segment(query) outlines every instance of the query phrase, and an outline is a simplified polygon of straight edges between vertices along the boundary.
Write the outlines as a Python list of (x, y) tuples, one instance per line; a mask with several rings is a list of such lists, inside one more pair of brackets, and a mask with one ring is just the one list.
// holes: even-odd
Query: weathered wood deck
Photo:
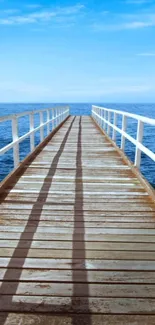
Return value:
[(138, 174), (104, 134), (99, 129), (90, 117), (70, 117), (42, 150), (20, 172), (18, 176), (14, 177), (4, 190), (1, 196), (0, 221), (0, 325), (50, 325), (96, 325), (100, 324), (123, 325), (129, 324), (138, 325), (155, 325), (155, 205), (152, 194)]

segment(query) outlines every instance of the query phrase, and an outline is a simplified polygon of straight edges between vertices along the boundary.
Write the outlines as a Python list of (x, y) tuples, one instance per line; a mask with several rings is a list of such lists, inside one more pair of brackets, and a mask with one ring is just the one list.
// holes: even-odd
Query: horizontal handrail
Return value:
[(106, 107), (101, 107), (93, 105), (92, 107), (101, 109), (101, 110), (110, 112), (115, 113), (119, 115), (125, 116), (131, 118), (138, 120), (140, 120), (144, 123), (149, 124), (154, 126), (155, 124), (155, 119), (149, 118), (144, 116), (131, 113), (124, 111), (117, 110), (105, 108)]
[(33, 114), (37, 114), (42, 112), (43, 113), (48, 111), (46, 110), (51, 111), (58, 109), (62, 109), (60, 108), (64, 109), (65, 107), (68, 108), (70, 107), (68, 106), (56, 106), (58, 107), (44, 109), (38, 110), (27, 111), (19, 113), (7, 115), (0, 117), (0, 122), (2, 122), (13, 119), (14, 117), (18, 118), (28, 115)]
[[(115, 142), (116, 140), (116, 132), (120, 133), (121, 135), (121, 149), (124, 150), (125, 148), (125, 139), (129, 140), (132, 144), (134, 144), (136, 148), (135, 157), (135, 166), (140, 167), (141, 161), (141, 153), (144, 153), (155, 162), (155, 155), (152, 151), (147, 148), (142, 144), (143, 136), (144, 123), (154, 126), (155, 124), (155, 119), (153, 119), (138, 115), (122, 111), (111, 109), (106, 108), (93, 105), (92, 108), (92, 115), (98, 124), (105, 130), (106, 130), (106, 126), (107, 124), (108, 128), (107, 132), (110, 137), (110, 129), (112, 128), (113, 132), (112, 134), (112, 138)], [(126, 132), (127, 122), (127, 118), (132, 118), (137, 120), (138, 121), (137, 130), (137, 138), (135, 139)], [(122, 128), (120, 129), (117, 125), (117, 115), (121, 115), (122, 117)], [(113, 119), (114, 123), (111, 122), (111, 118), (113, 113)], [(108, 114), (108, 119), (107, 117)]]
[[(0, 155), (2, 155), (8, 151), (9, 150), (13, 148), (13, 152), (14, 168), (17, 168), (19, 164), (19, 144), (27, 138), (30, 137), (30, 144), (31, 152), (34, 150), (35, 146), (34, 136), (36, 132), (40, 130), (40, 141), (41, 143), (44, 139), (44, 127), (47, 127), (47, 136), (50, 132), (50, 123), (52, 123), (52, 130), (65, 120), (69, 114), (69, 106), (65, 106), (63, 107), (59, 107), (51, 108), (40, 110), (36, 110), (24, 112), (22, 113), (5, 116), (0, 118), (0, 123), (2, 122), (3, 123), (10, 120), (12, 125), (12, 137), (13, 141), (0, 149)], [(18, 122), (20, 121), (17, 119), (24, 116), (28, 116), (29, 118), (29, 131), (19, 138), (18, 134)], [(34, 118), (35, 114), (38, 114), (38, 112), (40, 116), (39, 121), (40, 122), (39, 126), (35, 127), (34, 126)], [(46, 111), (46, 120), (47, 121), (43, 122), (43, 115)], [(50, 118), (50, 114), (52, 115)]]

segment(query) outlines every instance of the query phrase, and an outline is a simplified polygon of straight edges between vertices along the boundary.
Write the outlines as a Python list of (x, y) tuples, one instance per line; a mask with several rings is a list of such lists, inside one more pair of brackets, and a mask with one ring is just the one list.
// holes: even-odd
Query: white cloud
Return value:
[(31, 93), (36, 92), (38, 91), (39, 92), (43, 91), (41, 92), (50, 92), (51, 90), (51, 88), (49, 87), (44, 87), (43, 85), (33, 84), (29, 84), (21, 82), (15, 85), (13, 84), (15, 83), (7, 82), (2, 82), (4, 83), (0, 83), (0, 90), (5, 90), (18, 91), (26, 93), (29, 92), (27, 93), (33, 92)]
[(134, 21), (129, 23), (125, 23), (111, 24), (94, 23), (93, 26), (92, 26), (95, 31), (116, 31), (127, 30), (140, 29), (145, 27), (154, 26), (155, 24), (152, 25), (152, 24), (144, 22), (142, 22)]
[(101, 15), (106, 15), (110, 13), (109, 11), (103, 11), (102, 10)]
[(120, 85), (116, 86), (112, 85), (104, 86), (104, 88), (100, 86), (99, 88), (99, 85), (96, 89), (94, 86), (92, 88), (90, 85), (82, 88), (79, 87), (66, 89), (63, 91), (63, 95), (75, 96), (79, 95), (80, 96), (96, 96), (109, 95), (116, 94), (141, 93), (148, 92), (152, 90), (153, 90), (153, 88), (147, 85), (125, 85), (127, 86)]
[(37, 9), (42, 7), (42, 5), (38, 4), (30, 4), (25, 6), (27, 7), (25, 8), (32, 9)]
[(141, 53), (137, 54), (137, 56), (150, 57), (155, 57), (155, 53), (147, 52), (145, 53)]
[(113, 88), (105, 89), (106, 94), (126, 93), (141, 93), (150, 91), (153, 89), (150, 86), (146, 85), (131, 85), (133, 86), (129, 85), (130, 86), (126, 85), (127, 86), (119, 85), (121, 86), (116, 86), (114, 87), (113, 85)]
[(42, 22), (46, 22), (51, 20), (52, 18), (57, 17), (69, 17), (74, 14), (78, 14), (83, 8), (84, 10), (84, 5), (78, 4), (76, 5), (67, 7), (63, 7), (55, 8), (55, 10), (47, 9), (49, 10), (43, 10), (32, 12), (27, 14), (19, 15), (9, 15), (6, 17), (4, 17), (0, 18), (0, 24), (3, 25), (11, 25), (26, 24), (30, 24)]
[(123, 25), (122, 24), (122, 29), (138, 29), (148, 27), (155, 26), (155, 22), (151, 21), (132, 21), (134, 22), (127, 23)]
[(68, 15), (75, 14), (79, 12), (80, 11), (85, 8), (85, 6), (81, 4), (77, 4), (77, 5), (67, 7), (61, 8), (58, 9), (59, 14)]
[(7, 15), (11, 15), (15, 14), (21, 10), (18, 9), (6, 9), (0, 12), (0, 13), (7, 14)]
[(136, 14), (112, 14), (111, 17), (111, 21), (115, 21), (115, 23), (111, 24), (110, 24), (108, 20), (107, 23), (99, 21), (98, 21), (92, 25), (92, 28), (96, 31), (113, 31), (130, 30), (141, 29), (155, 26), (155, 14), (153, 13), (142, 13), (138, 15)]
[(141, 5), (145, 4), (152, 3), (152, 0), (126, 0), (127, 5), (128, 4)]
[(82, 85), (77, 81), (74, 82), (74, 85), (66, 83), (54, 83), (48, 82), (43, 85), (41, 82), (29, 82), (29, 83), (21, 81), (19, 82), (15, 80), (7, 81), (0, 82), (0, 95), (1, 101), (8, 101), (8, 98), (11, 98), (11, 101), (21, 101), (26, 102), (34, 101), (49, 102), (54, 101), (58, 102), (63, 101), (79, 101), (83, 100), (85, 101), (92, 100), (105, 99), (106, 95), (109, 101), (111, 98), (118, 98), (118, 95), (122, 100), (122, 96), (131, 96), (144, 95), (148, 95), (154, 91), (154, 87), (148, 83), (144, 82), (144, 83), (136, 81), (128, 84), (123, 82), (119, 83), (116, 79), (116, 82), (102, 85), (98, 80), (94, 79), (90, 79)]

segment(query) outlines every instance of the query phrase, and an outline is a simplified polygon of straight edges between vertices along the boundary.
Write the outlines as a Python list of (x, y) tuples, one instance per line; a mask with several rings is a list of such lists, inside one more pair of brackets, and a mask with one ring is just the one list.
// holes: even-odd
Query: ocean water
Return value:
[[(100, 103), (101, 104), (93, 103), (99, 106), (121, 110), (145, 116), (152, 118), (155, 118), (155, 104), (118, 104), (110, 103), (112, 104)], [(0, 116), (18, 113), (26, 111), (37, 110), (47, 108), (54, 107), (60, 104), (45, 103), (47, 104), (0, 104)], [(142, 153), (141, 170), (142, 174), (146, 177), (149, 182), (155, 187), (155, 164), (152, 160)], [(0, 180), (3, 180), (13, 168), (13, 152), (11, 148), (9, 151), (2, 156), (0, 156)], [(0, 148), (6, 145), (12, 141), (11, 128), (11, 121), (0, 123)], [(155, 153), (155, 127), (144, 125), (144, 135), (143, 144)], [(91, 115), (91, 110), (92, 104), (80, 103), (82, 104), (69, 104), (70, 108), (70, 115)], [(19, 120), (19, 129), (18, 131), (20, 136), (28, 132), (29, 128), (29, 121), (28, 117), (20, 117)], [(24, 159), (30, 151), (30, 139), (28, 138), (20, 144), (20, 160)], [(127, 121), (127, 132), (136, 139), (136, 133), (137, 123), (134, 119), (128, 118)], [(135, 146), (126, 139), (125, 152), (132, 162), (134, 162), (135, 152)], [(35, 144), (38, 144), (40, 141), (40, 134), (38, 130), (35, 135)], [(39, 125), (39, 114), (35, 114), (35, 127)], [(116, 141), (118, 146), (120, 146), (120, 136), (118, 133)], [(118, 120), (118, 126), (121, 126), (121, 117)], [(44, 130), (44, 134), (46, 137), (46, 127)], [(67, 105), (62, 103), (60, 105)], [(44, 120), (46, 117), (44, 115)]]

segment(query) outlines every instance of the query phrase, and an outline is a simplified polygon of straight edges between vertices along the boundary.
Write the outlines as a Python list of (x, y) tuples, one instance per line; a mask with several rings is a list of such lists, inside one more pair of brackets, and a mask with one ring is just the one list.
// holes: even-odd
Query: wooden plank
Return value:
[[(155, 251), (155, 243), (151, 243), (123, 242), (102, 242), (104, 241), (96, 242), (91, 242), (87, 241), (86, 243), (85, 241), (85, 250), (89, 250), (94, 251), (92, 250), (107, 251), (128, 251), (132, 253), (134, 251), (139, 251), (144, 252)], [(33, 240), (32, 242), (27, 240), (21, 240), (20, 243), (20, 249), (24, 248), (31, 247), (31, 249), (57, 249), (57, 250), (61, 249), (72, 250), (73, 246), (73, 242), (71, 241), (51, 241), (47, 240), (47, 241), (43, 240), (37, 241)], [(0, 242), (0, 247), (3, 248), (16, 248), (18, 245), (19, 241), (17, 240), (6, 240), (1, 239)], [(74, 242), (75, 244), (76, 249), (83, 250), (83, 242), (77, 241), (79, 242)]]
[[(18, 286), (18, 282), (9, 282), (5, 282), (5, 288), (4, 286), (1, 292), (1, 295), (9, 295), (14, 294), (14, 290), (15, 284), (17, 287), (16, 295), (27, 296), (45, 296), (66, 297), (70, 297), (74, 296), (74, 283), (61, 283), (39, 282), (31, 282), (33, 283), (21, 282)], [(131, 297), (138, 298), (155, 298), (155, 284), (149, 284), (151, 285), (145, 284), (104, 284), (91, 284), (90, 282), (89, 289), (89, 297), (126, 297), (133, 298)], [(87, 284), (81, 283), (76, 284), (76, 297), (85, 297), (87, 290)], [(2, 282), (0, 282), (0, 285), (2, 285)]]
[[(135, 222), (134, 223), (128, 222), (113, 222), (115, 221), (109, 222), (99, 221), (89, 222), (85, 221), (85, 228), (105, 228), (124, 228), (139, 229), (143, 228), (148, 229), (154, 229), (155, 227), (155, 223), (153, 219), (151, 223), (146, 221), (145, 223), (141, 222), (140, 224)], [(83, 228), (79, 217), (79, 223), (78, 221), (74, 222), (73, 220), (72, 222), (66, 221), (65, 223), (65, 219), (64, 217), (64, 221), (56, 222), (58, 221), (41, 221), (43, 220), (30, 221), (29, 224), (30, 227), (36, 226), (43, 227), (51, 227), (60, 229), (63, 228), (74, 228), (75, 225), (78, 228)], [(11, 220), (13, 219), (8, 220), (0, 219), (0, 225), (7, 226), (12, 226), (13, 229), (16, 226), (25, 226), (27, 225), (27, 221), (21, 220)]]
[[(47, 177), (47, 181), (50, 182), (52, 178), (52, 182), (58, 183), (61, 182), (65, 183), (72, 182), (81, 182), (81, 181), (89, 183), (99, 183), (97, 182), (104, 183), (111, 183), (111, 182), (115, 184), (116, 183), (121, 184), (119, 183), (126, 184), (140, 184), (140, 182), (134, 177), (121, 177), (121, 175), (111, 177), (107, 175), (108, 176), (100, 176), (102, 177), (96, 176), (97, 177), (90, 176), (76, 177), (72, 175), (65, 175), (64, 177), (60, 175), (57, 174), (52, 177), (50, 176)], [(26, 184), (35, 184), (36, 180), (38, 181), (36, 182), (42, 183), (45, 179), (45, 177), (41, 175), (36, 175), (24, 176), (25, 175), (21, 176), (18, 182), (19, 185)], [(13, 185), (17, 183), (13, 182), (10, 184)], [(67, 158), (68, 154), (66, 157)]]
[[(85, 250), (85, 253), (84, 253), (82, 249), (78, 249), (78, 245), (77, 244), (76, 254), (76, 258), (78, 259), (82, 259), (84, 254), (85, 254), (85, 258), (85, 259), (106, 260), (146, 260), (151, 261), (149, 260), (155, 261), (155, 250), (154, 252), (142, 251), (119, 251), (113, 250), (115, 251), (109, 250), (111, 251), (105, 250), (107, 251), (91, 250)], [(26, 251), (28, 259), (29, 258), (49, 258), (56, 259), (54, 258), (61, 259), (59, 258), (66, 259), (71, 259), (73, 254), (73, 250), (59, 249), (29, 249), (27, 253), (27, 249), (21, 248), (16, 249), (15, 253), (13, 248), (6, 248), (2, 247), (4, 248), (0, 248), (0, 257), (10, 257), (14, 255), (17, 257), (21, 257), (22, 258), (25, 254)], [(63, 243), (62, 246), (64, 246)]]
[[(90, 221), (92, 222), (85, 221), (85, 228), (118, 228), (127, 228), (138, 229), (143, 228), (148, 229), (155, 228), (155, 221), (151, 220), (149, 223), (146, 219), (144, 224), (141, 220), (140, 224), (135, 222), (117, 222), (113, 221), (109, 222), (98, 220), (95, 221)], [(29, 222), (29, 226), (31, 227), (35, 226), (46, 227), (51, 227), (60, 229), (63, 228), (74, 228), (75, 224), (73, 219), (73, 222), (67, 221), (66, 222), (64, 217), (64, 221), (58, 221), (50, 220), (52, 221), (46, 220), (36, 220), (38, 219)], [(13, 228), (16, 226), (26, 226), (27, 224), (27, 220), (23, 221), (25, 220), (0, 219), (0, 225), (7, 226), (12, 226)], [(76, 227), (79, 228), (83, 228), (79, 217), (79, 221), (76, 221)]]
[[(133, 234), (128, 235), (122, 234), (121, 235), (115, 234), (117, 235), (111, 234), (85, 234), (84, 236), (84, 240), (90, 242), (88, 241), (95, 242), (102, 242), (106, 241), (115, 242), (135, 242), (144, 243), (155, 243), (155, 236), (153, 235), (136, 235), (138, 234), (132, 235)], [(49, 233), (46, 232), (46, 236), (45, 237), (45, 233), (35, 232), (33, 236), (33, 240), (44, 240), (48, 241), (51, 240), (56, 241), (54, 240), (61, 241), (76, 241), (83, 242), (80, 237), (79, 234), (75, 234), (73, 239), (73, 234), (64, 233), (64, 234), (58, 233), (60, 234), (51, 233), (53, 234)], [(24, 234), (18, 232), (0, 232), (0, 239), (5, 239), (9, 240), (14, 239), (20, 239), (21, 235), (22, 234), (22, 238), (21, 241), (24, 240), (32, 240), (32, 234), (34, 233), (25, 232)]]
[[(97, 228), (99, 224), (103, 225), (107, 223), (111, 223), (115, 225), (116, 222), (120, 224), (122, 223), (127, 224), (125, 223), (133, 224), (133, 229), (138, 222), (139, 228), (143, 225), (143, 228), (147, 227), (150, 223), (154, 225), (155, 221), (155, 217), (143, 217), (139, 216), (135, 217), (130, 216), (116, 217), (118, 216), (112, 217), (105, 217), (101, 215), (102, 216), (94, 217), (90, 217), (88, 216), (84, 217), (84, 223), (85, 221), (87, 227), (91, 226), (95, 223)], [(39, 221), (40, 225), (44, 223), (45, 227), (47, 225), (51, 225), (52, 222), (54, 227), (55, 226), (66, 226), (66, 223), (68, 227), (70, 225), (75, 222), (74, 221), (74, 216), (70, 216), (66, 217), (65, 215), (63, 216), (57, 216), (42, 214), (38, 220), (38, 214), (33, 214), (31, 217), (32, 222), (29, 222), (29, 224), (33, 223), (34, 224)], [(29, 212), (26, 216), (26, 214), (22, 214), (18, 215), (11, 212), (11, 216), (8, 212), (8, 214), (3, 214), (0, 218), (0, 224), (9, 225), (11, 222), (13, 225), (26, 222), (30, 214)], [(76, 225), (81, 220), (79, 214), (76, 219)], [(146, 223), (146, 225), (142, 224)], [(125, 224), (124, 227), (126, 227)]]
[[(87, 276), (87, 283), (99, 283), (116, 284), (120, 283), (129, 284), (150, 284), (155, 285), (155, 271), (137, 271), (132, 270), (128, 271), (127, 270), (123, 271), (115, 270), (104, 270), (104, 272), (101, 270), (95, 271), (97, 270), (74, 270), (74, 280), (73, 277), (73, 270), (46, 269), (45, 267), (42, 269), (33, 269), (35, 268), (25, 269), (23, 268), (21, 273), (20, 282), (24, 281), (25, 282), (45, 282), (68, 283), (72, 282), (79, 283), (86, 283), (86, 274)], [(0, 269), (0, 280), (11, 281), (19, 281), (19, 270), (16, 268), (11, 268), (6, 272), (7, 269), (5, 267)]]
[[(130, 212), (126, 211), (103, 211), (105, 210), (97, 211), (91, 211), (85, 210), (87, 211), (83, 211), (83, 217), (88, 219), (86, 220), (90, 221), (97, 217), (101, 219), (101, 220), (105, 220), (107, 218), (126, 217), (130, 218), (131, 217), (135, 218), (138, 222), (140, 218), (151, 218), (151, 220), (155, 220), (155, 215), (153, 211), (146, 211), (148, 212), (143, 211), (137, 212), (139, 211), (134, 211)], [(38, 216), (38, 211), (32, 211), (32, 209), (22, 209), (18, 210), (14, 209), (6, 209), (1, 212), (1, 218), (5, 217), (6, 218), (8, 217), (13, 218), (17, 216), (18, 217), (24, 218), (25, 215), (26, 219), (30, 214), (35, 217), (36, 216)], [(63, 220), (63, 218), (67, 219), (68, 218), (74, 218), (75, 220), (75, 211), (71, 211), (59, 210), (58, 211), (42, 209), (41, 213), (41, 217), (50, 218), (59, 218), (59, 220)], [(81, 212), (80, 211), (76, 211), (76, 217), (80, 217), (81, 216)], [(46, 219), (49, 220), (51, 219)]]
[[(85, 228), (85, 235), (90, 234), (92, 234), (92, 236), (97, 235), (114, 235), (147, 235), (152, 236), (150, 235), (155, 235), (155, 229), (151, 229), (143, 228), (138, 229), (130, 228), (131, 229), (125, 228)], [(35, 233), (43, 233), (47, 235), (47, 227), (36, 227), (27, 226), (26, 228), (21, 226), (17, 226), (13, 227), (9, 226), (1, 226), (0, 224), (0, 230), (1, 234), (2, 232), (6, 233), (11, 232), (16, 233), (14, 232), (21, 233), (33, 233), (35, 230)], [(48, 228), (48, 234), (51, 234), (51, 236), (58, 234), (62, 234), (73, 235), (74, 233), (74, 229), (72, 228), (62, 228), (64, 227), (58, 228), (53, 226)], [(76, 228), (76, 233), (77, 235), (82, 233), (83, 235), (83, 228), (81, 225), (81, 228)]]
[[(5, 325), (14, 325), (18, 324), (23, 325), (72, 325), (74, 320), (75, 324), (80, 324), (89, 325), (90, 321), (87, 315), (83, 314), (61, 315), (53, 315), (45, 314), (47, 315), (35, 314), (26, 314), (8, 313), (10, 314), (4, 313), (0, 313), (0, 322), (2, 323), (4, 319), (7, 319)], [(155, 316), (151, 315), (97, 315), (93, 315), (93, 313), (90, 317), (91, 320), (91, 325), (96, 325), (100, 324), (109, 325), (153, 325), (155, 324)]]
[(35, 258), (25, 258), (24, 264), (21, 258), (12, 258), (11, 263), (11, 265), (9, 264), (10, 258), (0, 258), (0, 267), (3, 268), (7, 268), (5, 267), (12, 268), (25, 268), (32, 269), (30, 268), (39, 269), (44, 269), (46, 265), (46, 269), (72, 269), (72, 270), (76, 269), (83, 270), (97, 270), (95, 271), (102, 270), (120, 270), (127, 271), (125, 270), (150, 271), (155, 271), (155, 261), (149, 260), (145, 261), (141, 260), (104, 260), (86, 259), (84, 264), (83, 259), (61, 259), (63, 258), (57, 259)]
[[(84, 204), (83, 207), (84, 211), (88, 211), (92, 210), (92, 214), (94, 210), (95, 211), (101, 212), (99, 211), (107, 212), (105, 211), (112, 212), (118, 211), (123, 212), (141, 212), (139, 211), (146, 212), (155, 212), (155, 206), (153, 205), (145, 206), (130, 205), (126, 206), (128, 205), (123, 206), (120, 202), (120, 204), (114, 203), (114, 205), (108, 205), (104, 204), (104, 209), (102, 209), (103, 204), (101, 203), (92, 203), (87, 204)], [(46, 203), (43, 208), (43, 210), (51, 210), (60, 211), (58, 210), (74, 211), (74, 204), (64, 204), (60, 205), (50, 204), (50, 199), (48, 199)], [(25, 210), (32, 210), (33, 206), (34, 205), (29, 202), (27, 203), (27, 207), (21, 200), (21, 207), (20, 204), (13, 204), (8, 202), (8, 206), (6, 202), (5, 205), (1, 205), (4, 212), (5, 208), (7, 209), (11, 209), (9, 210), (15, 209), (19, 210), (22, 208)], [(37, 206), (35, 207), (35, 211), (40, 210), (41, 206), (42, 206), (40, 202), (39, 202)], [(81, 210), (81, 206), (79, 203), (76, 210), (79, 211)]]
[[(151, 203), (149, 206), (146, 195), (142, 197), (142, 196), (137, 193), (135, 196), (129, 194), (129, 198), (127, 198), (127, 194), (123, 195), (114, 195), (116, 196), (112, 195), (110, 199), (110, 194), (104, 195), (104, 199), (102, 199), (103, 196), (97, 193), (96, 195), (87, 194), (80, 198), (80, 194), (79, 197), (77, 201), (76, 202), (80, 204), (81, 198), (83, 201), (84, 205), (91, 204), (107, 204), (112, 205), (117, 204), (115, 205), (121, 204), (122, 206), (127, 205), (132, 212), (137, 211), (138, 213), (136, 206), (141, 206), (141, 211), (142, 210), (142, 206), (145, 207), (144, 211), (148, 211), (147, 207), (151, 207)], [(62, 209), (61, 207), (66, 204), (71, 205), (70, 204), (74, 205), (75, 199), (75, 192), (71, 195), (68, 194), (64, 195), (62, 191), (54, 195), (50, 194), (49, 193), (46, 203), (50, 203), (54, 206), (56, 202), (60, 204), (60, 209)], [(36, 201), (38, 197), (38, 193), (19, 193), (18, 196), (18, 203), (30, 203), (35, 204)], [(11, 194), (9, 194), (6, 199), (5, 202), (13, 202), (17, 201), (17, 195)], [(46, 193), (42, 193), (42, 198), (46, 198)], [(126, 209), (121, 209), (122, 212)], [(4, 213), (6, 209), (4, 207)], [(101, 214), (101, 208), (99, 211)], [(86, 211), (88, 210), (83, 210)]]
[[(17, 311), (28, 312), (34, 312), (69, 313), (74, 313), (72, 312), (81, 313), (85, 313), (104, 314), (144, 314), (145, 316), (146, 313), (154, 315), (155, 313), (155, 299), (133, 298), (91, 298), (79, 297), (75, 298), (65, 297), (27, 296), (13, 296), (13, 304), (10, 300), (11, 296), (2, 296), (0, 299), (0, 305), (1, 311), (9, 311), (13, 312)], [(89, 307), (87, 306), (89, 302)]]

